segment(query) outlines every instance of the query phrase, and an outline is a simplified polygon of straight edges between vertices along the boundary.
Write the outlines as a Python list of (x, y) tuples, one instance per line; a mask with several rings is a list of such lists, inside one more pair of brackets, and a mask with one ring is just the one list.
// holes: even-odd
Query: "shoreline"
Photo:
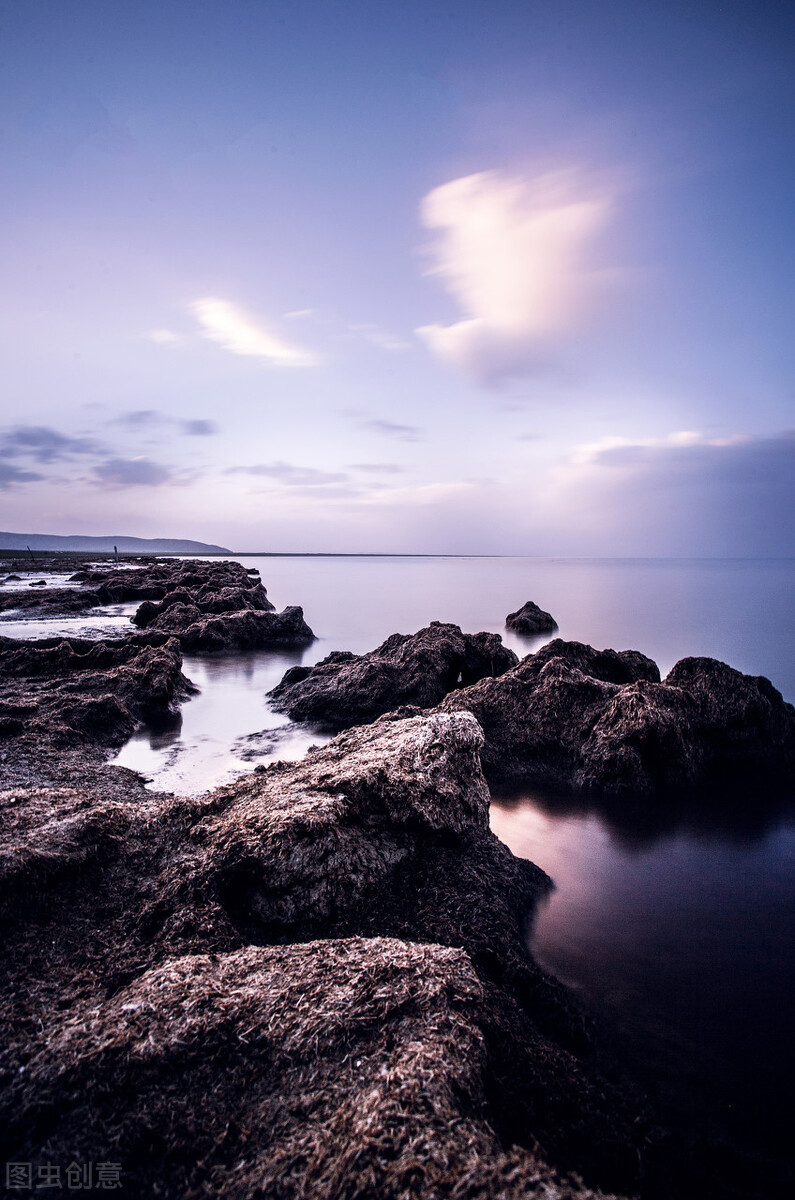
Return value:
[[(659, 1186), (671, 1154), (700, 1196), (700, 1168), (668, 1139), (660, 1143), (650, 1116), (640, 1131), (625, 1122), (627, 1102), (637, 1117), (639, 1102), (627, 1086), (607, 1082), (596, 1068), (585, 1019), (568, 991), (539, 971), (525, 949), (523, 923), (543, 884), (537, 869), (514, 858), (483, 826), (488, 794), (479, 768), (477, 727), (465, 711), (433, 715), (399, 712), (350, 730), (297, 764), (277, 764), (195, 800), (147, 792), (139, 778), (105, 762), (107, 733), (86, 728), (83, 749), (63, 749), (57, 705), (49, 729), (30, 742), (28, 779), (9, 780), (4, 813), (22, 821), (24, 858), (14, 857), (4, 881), (15, 928), (16, 983), (32, 978), (32, 964), (50, 965), (22, 1017), (25, 1028), (38, 1003), (58, 1012), (54, 1045), (69, 1048), (71, 1079), (110, 1035), (130, 1049), (159, 1029), (161, 1003), (185, 985), (214, 1006), (245, 989), (244, 974), (258, 970), (275, 1004), (274, 971), (289, 980), (338, 953), (338, 975), (330, 981), (312, 974), (312, 990), (322, 1008), (329, 985), (348, 987), (356, 972), (372, 971), (403, 1012), (389, 962), (400, 960), (402, 977), (418, 982), (430, 974), (457, 997), (452, 1009), (429, 995), (416, 1011), (418, 1021), (450, 1021), (452, 1059), (433, 1058), (432, 1077), (444, 1081), (462, 1051), (452, 1031), (466, 1026), (492, 1057), (459, 1085), (481, 1115), (467, 1129), (480, 1148), (473, 1169), (490, 1189), (511, 1163), (519, 1195), (527, 1194), (532, 1171), (560, 1196), (585, 1195), (574, 1182), (554, 1183), (560, 1171), (581, 1173), (591, 1185), (636, 1192), (638, 1155)], [(100, 689), (152, 703), (152, 678), (159, 679), (161, 712), (180, 704), (179, 649), (145, 631), (125, 639), (148, 663), (135, 679), (127, 663), (107, 665)], [(53, 1053), (30, 1038), (16, 1045), (34, 1071), (12, 1089), (15, 1102), (37, 1105), (46, 1091), (76, 1114), (78, 1101)], [(269, 845), (298, 853), (307, 823), (342, 858), (331, 876), (325, 850), (273, 887), (284, 852), (269, 860)], [(341, 1083), (334, 1051), (324, 1067), (341, 1112), (356, 1112), (357, 1081)], [(150, 1108), (125, 1107), (99, 1057), (91, 1059), (115, 1105), (139, 1132)], [(196, 1062), (183, 1067), (189, 1116), (211, 1080)], [(420, 1139), (447, 1137), (412, 1100), (402, 1115)], [(214, 1039), (245, 1028), (242, 1008), (225, 1027), (187, 1024), (185, 1036)], [(399, 1141), (390, 1143), (389, 1163), (377, 1162), (386, 1196), (402, 1153)], [(434, 783), (424, 800), (411, 799), (416, 760)], [(324, 895), (358, 873), (365, 882), (358, 898), (340, 891), (330, 906)], [(253, 1081), (261, 1059), (245, 1052), (231, 1075)], [(36, 911), (23, 914), (15, 897), (35, 879)], [(57, 930), (58, 951), (37, 950), (36, 930)], [(74, 936), (93, 919), (94, 951), (80, 950)], [(399, 1021), (384, 1011), (373, 1028), (398, 1038)], [(143, 1196), (155, 1178), (140, 1164), (134, 1185)], [(551, 1088), (562, 1106), (539, 1116), (539, 1103)], [(245, 993), (246, 1023), (259, 1011), (257, 995)], [(99, 1003), (102, 1016), (81, 1035), (82, 1021)], [(287, 791), (296, 799), (281, 811), (273, 801)], [(465, 1146), (452, 1140), (447, 1152), (466, 1159)], [(89, 916), (97, 902), (109, 912), (100, 922)], [(228, 1177), (222, 1195), (244, 1195)], [(372, 1063), (392, 1063), (382, 1045)], [(331, 793), (354, 806), (334, 810)], [(444, 1119), (461, 1121), (455, 1102)], [(384, 1113), (398, 1099), (386, 1089)], [(383, 781), (373, 790), (372, 762)], [(124, 1009), (149, 1015), (126, 1021)], [(312, 1014), (300, 1012), (308, 1031)]]

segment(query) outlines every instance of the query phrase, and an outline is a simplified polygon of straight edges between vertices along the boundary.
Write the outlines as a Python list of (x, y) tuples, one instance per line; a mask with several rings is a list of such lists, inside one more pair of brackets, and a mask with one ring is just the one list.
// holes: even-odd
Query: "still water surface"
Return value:
[[(538, 913), (530, 937), (539, 960), (578, 990), (615, 1030), (622, 1052), (675, 1117), (778, 1150), (788, 1143), (789, 1086), (793, 1069), (792, 997), (795, 992), (795, 826), (791, 809), (757, 793), (738, 809), (718, 802), (701, 812), (668, 807), (610, 812), (533, 795), (494, 797), (491, 826), (516, 854), (530, 858), (548, 872), (557, 886)], [(269, 709), (265, 696), (291, 664), (316, 662), (334, 648), (366, 652), (394, 631), (412, 632), (434, 619), (454, 621), (467, 631), (493, 630), (522, 656), (548, 639), (524, 640), (504, 632), (504, 616), (530, 598), (554, 614), (562, 636), (602, 647), (639, 649), (657, 661), (664, 675), (678, 658), (691, 654), (715, 656), (746, 672), (767, 675), (789, 700), (795, 699), (794, 561), (763, 561), (363, 558), (241, 558), (246, 566), (257, 566), (276, 607), (300, 603), (319, 640), (303, 652), (186, 658), (185, 672), (201, 689), (171, 729), (142, 732), (124, 748), (116, 761), (144, 772), (158, 789), (198, 792), (273, 758), (298, 758), (321, 735), (292, 726)]]

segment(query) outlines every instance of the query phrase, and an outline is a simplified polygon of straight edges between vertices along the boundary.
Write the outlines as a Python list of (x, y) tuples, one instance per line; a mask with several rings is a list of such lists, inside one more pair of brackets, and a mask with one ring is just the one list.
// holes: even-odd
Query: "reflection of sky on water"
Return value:
[(795, 823), (780, 814), (750, 836), (743, 826), (734, 834), (725, 812), (711, 836), (702, 823), (697, 835), (689, 827), (648, 836), (645, 842), (625, 838), (595, 810), (556, 812), (535, 798), (492, 802), (491, 827), (513, 852), (540, 865), (557, 885), (537, 911), (531, 938), (533, 952), (548, 969), (578, 987), (619, 1023), (632, 1063), (651, 1076), (653, 1086), (664, 1091), (671, 1076), (687, 1082), (694, 1115), (702, 1102), (715, 1105), (726, 1124), (755, 1121), (757, 1136), (785, 1139), (782, 1098), (794, 1047), (787, 1016), (795, 980), (795, 913), (792, 905)]
[(152, 780), (154, 789), (196, 795), (228, 781), (258, 765), (279, 759), (294, 760), (301, 758), (309, 746), (326, 741), (327, 737), (289, 722), (269, 708), (264, 694), (279, 682), (287, 668), (301, 661), (301, 652), (263, 652), (220, 657), (186, 656), (182, 671), (201, 690), (184, 704), (180, 719), (172, 726), (155, 730), (142, 729), (122, 748), (114, 763), (139, 771)]

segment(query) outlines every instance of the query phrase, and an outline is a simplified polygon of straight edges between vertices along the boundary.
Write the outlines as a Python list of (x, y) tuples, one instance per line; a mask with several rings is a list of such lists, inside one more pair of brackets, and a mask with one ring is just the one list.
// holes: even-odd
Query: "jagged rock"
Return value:
[[(494, 1017), (466, 954), (445, 947), (358, 938), (280, 947), (247, 947), (226, 955), (190, 955), (151, 970), (93, 1010), (63, 1021), (8, 1091), (6, 1140), (19, 1158), (36, 1160), (41, 1144), (25, 1118), (33, 1109), (39, 1128), (46, 1128), (48, 1157), (65, 1163), (77, 1156), (116, 1160), (125, 1195), (210, 1195), (242, 1200), (255, 1196), (348, 1200), (371, 1195), (387, 1200), (454, 1195), (462, 1200), (585, 1200), (596, 1195), (578, 1181), (556, 1178), (542, 1151), (501, 1144), (498, 1064), (492, 1049)], [(105, 1150), (111, 1128), (118, 1151)], [(554, 1111), (556, 1096), (544, 1106)]]
[(291, 668), (270, 695), (275, 708), (286, 713), (294, 720), (311, 722), (336, 730), (371, 721), (403, 704), (426, 708), (436, 705), (450, 690), (488, 676), (498, 676), (519, 662), (517, 656), (503, 645), (498, 635), (488, 633), (464, 634), (457, 625), (434, 622), (414, 635), (394, 634), (372, 652), (362, 655), (335, 651), (312, 668)]
[(282, 612), (262, 611), (250, 609), (215, 614), (202, 612), (197, 605), (176, 602), (147, 624), (146, 633), (155, 632), (176, 638), (184, 650), (191, 652), (206, 651), (224, 651), (301, 646), (312, 642), (315, 636), (303, 617), (303, 609), (298, 606), (285, 608)]
[(36, 616), (63, 615), (82, 612), (100, 605), (101, 602), (97, 592), (83, 589), (48, 588), (33, 593), (13, 592), (0, 596), (0, 611), (23, 611), (27, 613), (34, 612)]
[(253, 585), (247, 583), (246, 587), (223, 586), (216, 589), (207, 585), (197, 588), (176, 587), (168, 592), (159, 604), (146, 599), (132, 619), (134, 624), (141, 628), (157, 625), (158, 618), (175, 605), (179, 604), (192, 606), (201, 614), (220, 614), (246, 611), (269, 612), (275, 611), (273, 604), (268, 600), (265, 588), (259, 582)]
[(276, 765), (198, 800), (149, 796), (103, 799), (75, 787), (17, 790), (7, 835), (0, 826), (0, 904), (7, 935), (0, 1000), (5, 1035), (0, 1067), (7, 1084), (0, 1099), (0, 1149), (16, 1162), (42, 1158), (121, 1160), (124, 1187), (139, 1197), (161, 1191), (247, 1197), (261, 1187), (270, 1195), (339, 1197), (445, 1194), (450, 1184), (460, 1196), (578, 1197), (579, 1184), (560, 1182), (559, 1171), (576, 1171), (590, 1183), (631, 1190), (649, 1166), (649, 1129), (636, 1107), (577, 1057), (587, 1046), (581, 1014), (566, 992), (538, 968), (526, 949), (525, 923), (547, 878), (533, 865), (516, 859), (488, 830), (488, 795), (477, 758), (482, 735), (469, 713), (386, 719), (344, 734), (300, 763)]
[(521, 635), (531, 635), (556, 631), (558, 627), (557, 623), (553, 617), (531, 601), (527, 601), (518, 611), (509, 614), (506, 618), (506, 627)]
[(556, 639), (500, 678), (486, 680), (449, 695), (439, 707), (441, 711), (469, 711), (479, 720), (486, 737), (482, 758), (487, 777), (500, 784), (522, 784), (608, 796), (654, 795), (745, 783), (749, 780), (792, 780), (795, 763), (795, 712), (766, 678), (746, 676), (712, 659), (686, 659), (676, 665), (661, 684), (657, 666), (638, 652), (596, 651), (589, 647)]
[(118, 641), (98, 642), (77, 638), (49, 638), (30, 643), (0, 637), (0, 736), (25, 736), (27, 740), (44, 740), (67, 746), (78, 740), (114, 746), (128, 737), (142, 720), (158, 720), (176, 713), (179, 701), (195, 689), (181, 673), (182, 658), (178, 642), (164, 639), (156, 646), (134, 637)]

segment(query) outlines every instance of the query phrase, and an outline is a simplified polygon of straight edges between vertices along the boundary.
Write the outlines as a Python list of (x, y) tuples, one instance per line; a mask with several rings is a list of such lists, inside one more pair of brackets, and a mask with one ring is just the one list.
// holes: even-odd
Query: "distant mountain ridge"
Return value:
[(88, 552), (113, 552), (115, 547), (122, 553), (153, 553), (157, 554), (176, 553), (233, 553), (225, 547), (191, 540), (162, 538), (149, 539), (125, 536), (70, 536), (0, 532), (0, 550), (24, 550), (29, 546), (32, 550)]

